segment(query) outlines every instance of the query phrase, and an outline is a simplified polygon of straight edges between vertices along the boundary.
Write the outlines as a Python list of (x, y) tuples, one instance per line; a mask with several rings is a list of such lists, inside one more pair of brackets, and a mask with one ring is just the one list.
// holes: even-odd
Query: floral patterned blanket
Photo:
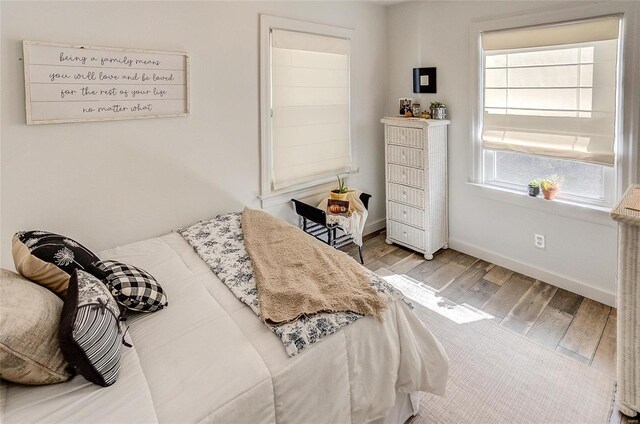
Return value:
[[(208, 221), (201, 221), (191, 226), (177, 230), (187, 241), (210, 268), (238, 299), (250, 307), (255, 314), (259, 316), (260, 310), (252, 263), (245, 248), (241, 224), (242, 213), (238, 212), (218, 216)], [(314, 343), (363, 317), (363, 315), (353, 312), (338, 312), (336, 313), (319, 313), (302, 317), (293, 322), (279, 325), (264, 324), (281, 339), (288, 355), (292, 357)], [(371, 285), (390, 300), (395, 300), (403, 296), (398, 291), (372, 272), (367, 271), (371, 278)]]

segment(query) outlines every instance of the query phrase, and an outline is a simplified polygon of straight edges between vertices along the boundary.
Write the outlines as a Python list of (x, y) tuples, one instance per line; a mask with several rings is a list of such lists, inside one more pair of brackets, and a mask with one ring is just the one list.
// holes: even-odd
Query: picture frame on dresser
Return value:
[(384, 124), (385, 140), (386, 220), (387, 230), (386, 243), (391, 244), (398, 244), (422, 253), (427, 260), (431, 260), (436, 251), (448, 248), (448, 190), (447, 167), (447, 130), (450, 120), (433, 120), (414, 118), (385, 117), (380, 120)]
[(404, 116), (407, 111), (411, 111), (412, 106), (413, 102), (413, 98), (399, 98), (398, 102), (399, 106), (399, 115)]

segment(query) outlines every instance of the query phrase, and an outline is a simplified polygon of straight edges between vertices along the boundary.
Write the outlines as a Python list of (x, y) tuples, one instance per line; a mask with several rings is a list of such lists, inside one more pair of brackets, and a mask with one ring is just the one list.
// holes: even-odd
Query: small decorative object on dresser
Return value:
[(433, 254), (441, 248), (448, 248), (447, 171), (447, 125), (451, 122), (446, 120), (406, 119), (388, 117), (381, 120), (385, 127), (387, 238), (387, 244), (397, 243), (422, 253), (427, 260), (433, 259)]
[(407, 112), (411, 112), (411, 106), (413, 102), (413, 98), (400, 98), (399, 101), (399, 115), (404, 116)]
[(440, 102), (435, 101), (430, 103), (431, 117), (433, 119), (440, 120), (444, 120), (447, 116), (447, 112), (446, 105)]
[(420, 103), (417, 102), (413, 102), (412, 107), (412, 115), (417, 118), (421, 117), (422, 111)]

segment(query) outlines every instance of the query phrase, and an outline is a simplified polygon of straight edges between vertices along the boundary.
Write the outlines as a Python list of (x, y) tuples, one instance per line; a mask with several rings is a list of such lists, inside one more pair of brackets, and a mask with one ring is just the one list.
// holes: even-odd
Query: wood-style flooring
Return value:
[[(365, 237), (363, 251), (366, 267), (374, 271), (384, 268), (397, 274), (404, 274), (437, 289), (440, 295), (459, 304), (465, 303), (490, 314), (496, 318), (494, 322), (499, 325), (610, 375), (615, 375), (616, 361), (616, 310), (606, 305), (451, 249), (441, 251), (430, 261), (426, 261), (422, 255), (400, 246), (386, 244), (384, 232)], [(357, 259), (357, 249), (350, 246), (343, 249)]]
[[(366, 267), (374, 271), (384, 268), (397, 274), (404, 274), (437, 289), (440, 295), (460, 304), (465, 303), (495, 316), (494, 323), (607, 374), (616, 376), (616, 309), (568, 291), (451, 249), (439, 251), (431, 261), (426, 261), (422, 255), (400, 246), (385, 244), (385, 231), (365, 236), (363, 250)], [(610, 423), (630, 423), (639, 421), (625, 419), (615, 412)], [(353, 244), (342, 249), (357, 260), (357, 248)]]

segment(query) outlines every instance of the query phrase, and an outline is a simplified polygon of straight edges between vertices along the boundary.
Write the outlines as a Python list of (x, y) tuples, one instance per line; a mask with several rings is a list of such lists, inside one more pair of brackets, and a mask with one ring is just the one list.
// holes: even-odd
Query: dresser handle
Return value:
[(403, 198), (406, 199), (407, 197), (407, 195), (405, 191), (403, 191), (402, 195), (403, 193)]
[(407, 216), (407, 212), (405, 211), (403, 211), (403, 217), (406, 218)]
[(406, 232), (403, 233), (403, 234), (406, 239), (408, 236)]

